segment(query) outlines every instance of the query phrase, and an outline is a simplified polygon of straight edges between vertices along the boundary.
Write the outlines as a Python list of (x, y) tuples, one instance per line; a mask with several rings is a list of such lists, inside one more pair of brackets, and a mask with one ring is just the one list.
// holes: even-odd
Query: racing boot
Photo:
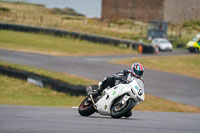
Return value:
[(91, 86), (89, 86), (86, 88), (87, 94), (88, 95), (92, 94), (93, 97), (95, 97), (99, 95), (100, 93), (99, 89), (97, 89), (99, 88), (95, 89)]
[(92, 93), (94, 97), (95, 97), (99, 96), (104, 89), (111, 85), (111, 84), (113, 80), (112, 79), (114, 78), (110, 77), (106, 77), (101, 83), (100, 81), (98, 86), (100, 86), (92, 92), (94, 93)]
[(101, 92), (98, 88), (97, 90), (93, 90), (92, 95), (94, 97), (96, 97), (100, 95)]
[(99, 96), (104, 89), (105, 89), (102, 85), (102, 83), (97, 89), (93, 90), (93, 94), (92, 92), (93, 97), (95, 97)]

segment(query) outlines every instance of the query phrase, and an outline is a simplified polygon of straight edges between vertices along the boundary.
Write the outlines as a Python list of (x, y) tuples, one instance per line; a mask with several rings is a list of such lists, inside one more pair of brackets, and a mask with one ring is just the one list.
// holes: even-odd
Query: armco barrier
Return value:
[(7, 67), (0, 65), (0, 74), (9, 76), (10, 77), (18, 78), (36, 84), (40, 86), (49, 86), (54, 90), (59, 91), (57, 92), (62, 92), (69, 93), (69, 94), (78, 96), (81, 95), (86, 95), (86, 91), (85, 90), (86, 86), (78, 85), (72, 85), (62, 81), (54, 79), (44, 76), (39, 75), (31, 72), (24, 71), (9, 67)]

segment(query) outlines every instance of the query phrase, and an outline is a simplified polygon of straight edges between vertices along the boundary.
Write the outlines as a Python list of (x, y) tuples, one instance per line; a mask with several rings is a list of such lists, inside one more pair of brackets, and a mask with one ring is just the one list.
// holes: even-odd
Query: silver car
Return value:
[(173, 47), (171, 42), (170, 42), (165, 38), (154, 38), (152, 41), (151, 45), (154, 47), (158, 47), (159, 49), (159, 51), (172, 51)]

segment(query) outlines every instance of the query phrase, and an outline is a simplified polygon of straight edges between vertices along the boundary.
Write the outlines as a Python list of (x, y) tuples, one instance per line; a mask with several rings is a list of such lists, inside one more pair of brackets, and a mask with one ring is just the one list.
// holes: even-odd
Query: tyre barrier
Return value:
[(12, 77), (27, 81), (33, 84), (37, 85), (41, 87), (51, 87), (51, 89), (59, 92), (70, 93), (68, 94), (78, 96), (81, 95), (86, 95), (86, 91), (85, 90), (86, 86), (80, 85), (72, 85), (63, 81), (40, 75), (34, 73), (21, 70), (9, 67), (7, 67), (0, 65), (0, 74), (5, 75), (9, 77)]
[(155, 53), (155, 48), (153, 46), (149, 45), (139, 44), (138, 48), (138, 52), (142, 54), (143, 53), (147, 53), (151, 54)]
[(143, 45), (143, 53), (154, 53), (154, 51), (155, 51), (153, 46), (147, 45)]
[(51, 34), (57, 36), (69, 36), (73, 38), (76, 38), (89, 41), (91, 42), (98, 43), (108, 44), (117, 46), (122, 44), (126, 46), (128, 49), (128, 47), (132, 47), (132, 49), (138, 49), (138, 48), (141, 44), (143, 49), (142, 52), (143, 53), (155, 53), (151, 51), (153, 51), (153, 47), (144, 43), (140, 43), (133, 41), (124, 39), (120, 39), (112, 37), (109, 37), (97, 35), (80, 32), (76, 32), (65, 30), (58, 29), (54, 28), (48, 28), (32, 26), (23, 25), (15, 24), (4, 23), (0, 23), (0, 29), (3, 30), (10, 30), (24, 32), (40, 33)]
[(0, 23), (0, 29), (5, 30), (11, 30), (15, 31), (26, 32), (39, 33), (52, 34), (56, 36), (69, 36), (74, 38), (78, 38), (84, 40), (86, 40), (91, 42), (107, 44), (117, 45), (115, 46), (122, 44), (127, 45), (125, 46), (130, 47), (131, 44), (133, 47), (133, 49), (135, 45), (136, 47), (138, 43), (130, 40), (120, 39), (112, 37), (109, 37), (97, 35), (91, 34), (80, 32), (76, 32), (65, 30), (53, 28), (48, 28), (32, 26), (23, 25), (15, 24), (4, 23)]

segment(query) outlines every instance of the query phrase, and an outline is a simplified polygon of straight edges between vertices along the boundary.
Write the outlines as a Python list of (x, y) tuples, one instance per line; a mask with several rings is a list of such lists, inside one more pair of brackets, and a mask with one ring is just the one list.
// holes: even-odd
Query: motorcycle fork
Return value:
[(92, 94), (89, 94), (89, 98), (90, 97), (93, 104), (94, 109), (97, 111), (97, 108), (94, 101)]

